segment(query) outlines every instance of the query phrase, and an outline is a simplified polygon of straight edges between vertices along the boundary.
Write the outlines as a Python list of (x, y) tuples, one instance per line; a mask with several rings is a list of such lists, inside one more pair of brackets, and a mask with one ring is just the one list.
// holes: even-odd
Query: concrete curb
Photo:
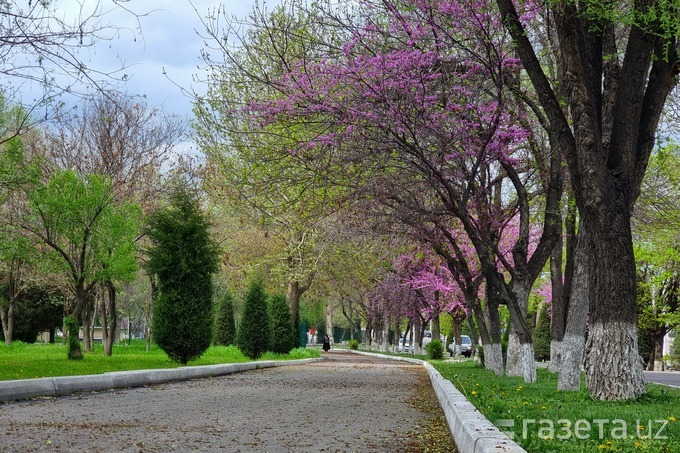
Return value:
[(467, 453), (527, 453), (524, 449), (502, 432), (477, 410), (455, 386), (441, 375), (429, 362), (414, 358), (386, 355), (360, 351), (351, 351), (353, 353), (409, 362), (424, 366), (430, 378), (431, 383), (444, 413), (455, 443), (459, 451)]
[(170, 369), (155, 369), (112, 372), (96, 375), (70, 376), (4, 381), (0, 381), (0, 402), (11, 401), (39, 397), (51, 397), (67, 395), (74, 393), (100, 391), (121, 388), (127, 388), (178, 381), (219, 376), (245, 371), (287, 365), (298, 365), (323, 360), (320, 358), (313, 358), (285, 361), (265, 361), (185, 367)]

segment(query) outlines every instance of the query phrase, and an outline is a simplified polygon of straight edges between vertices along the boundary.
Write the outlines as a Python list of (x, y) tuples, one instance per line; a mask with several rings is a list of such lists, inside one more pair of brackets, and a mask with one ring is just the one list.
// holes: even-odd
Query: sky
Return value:
[[(246, 17), (256, 4), (256, 0), (138, 0), (121, 3), (138, 15), (137, 16), (113, 7), (113, 0), (53, 0), (52, 6), (67, 19), (76, 20), (83, 4), (85, 13), (92, 11), (93, 5), (99, 4), (105, 13), (99, 21), (103, 24), (115, 24), (119, 33), (111, 40), (101, 41), (92, 49), (83, 50), (79, 56), (90, 67), (106, 71), (120, 67), (120, 60), (124, 61), (127, 67), (124, 72), (130, 77), (122, 89), (130, 94), (145, 95), (149, 105), (161, 108), (165, 111), (187, 117), (191, 116), (191, 99), (182, 93), (182, 89), (200, 93), (204, 91), (204, 85), (193, 82), (194, 75), (200, 74), (203, 65), (200, 58), (201, 50), (206, 46), (201, 35), (205, 28), (201, 21), (212, 10), (222, 5), (228, 14), (240, 18)], [(269, 0), (264, 5), (269, 11), (279, 0)]]

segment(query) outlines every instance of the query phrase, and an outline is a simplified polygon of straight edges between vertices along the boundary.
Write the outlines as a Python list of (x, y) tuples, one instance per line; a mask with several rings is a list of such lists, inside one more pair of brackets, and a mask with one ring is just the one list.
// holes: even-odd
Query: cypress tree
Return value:
[(231, 292), (227, 291), (222, 297), (219, 305), (216, 323), (215, 344), (227, 346), (228, 345), (234, 344), (236, 335), (235, 320), (234, 315), (233, 298)]
[(550, 346), (551, 342), (550, 325), (550, 317), (547, 308), (547, 304), (541, 304), (541, 307), (535, 329), (532, 335), (532, 339), (534, 348), (534, 356), (537, 361), (543, 361), (550, 360)]
[(172, 195), (170, 206), (154, 213), (150, 218), (147, 234), (153, 245), (148, 251), (148, 271), (157, 277), (158, 289), (153, 308), (153, 334), (155, 341), (173, 361), (184, 364), (201, 356), (210, 345), (213, 337), (213, 296), (212, 274), (218, 270), (218, 250), (209, 233), (209, 225), (200, 208), (198, 201), (185, 191), (179, 190)]
[(276, 353), (287, 354), (295, 347), (297, 336), (293, 325), (291, 312), (285, 296), (280, 293), (271, 297), (269, 303), (271, 322), (271, 351)]
[(254, 360), (258, 358), (270, 348), (270, 323), (266, 295), (261, 280), (256, 280), (251, 283), (248, 291), (246, 297), (240, 324), (237, 335), (237, 345), (242, 352), (248, 357)]

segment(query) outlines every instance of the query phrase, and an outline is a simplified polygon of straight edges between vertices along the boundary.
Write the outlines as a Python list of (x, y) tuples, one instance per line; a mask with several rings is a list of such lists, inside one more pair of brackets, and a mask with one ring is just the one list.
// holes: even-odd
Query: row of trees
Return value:
[[(228, 287), (236, 289), (255, 274), (287, 295), (293, 327), (299, 322), (302, 298), (327, 300), (326, 327), (330, 330), (341, 311), (353, 333), (362, 319), (370, 338), (387, 347), (390, 330), (397, 336), (406, 318), (418, 337), (431, 320), (436, 334), (438, 314), (451, 313), (457, 335), (465, 322), (484, 346), (486, 367), (535, 381), (534, 348), (528, 317), (532, 290), (550, 268), (551, 360), (561, 389), (578, 389), (584, 356), (590, 393), (600, 399), (626, 399), (644, 393), (636, 320), (657, 340), (677, 321), (676, 223), (667, 223), (677, 179), (666, 167), (678, 150), (671, 145), (652, 157), (662, 111), (678, 77), (678, 29), (672, 3), (652, 0), (643, 3), (557, 2), (381, 0), (347, 4), (288, 0), (271, 12), (255, 9), (244, 25), (217, 9), (205, 22), (208, 41), (217, 46), (203, 54), (210, 73), (206, 95), (195, 100), (195, 137), (207, 159), (199, 175), (206, 198), (201, 200), (217, 222), (211, 231), (223, 252), (220, 259)], [(107, 92), (71, 115), (50, 109), (53, 126), (38, 130), (25, 127), (31, 111), (2, 102), (3, 150), (0, 161), (0, 189), (3, 197), (2, 262), (8, 297), (1, 310), (5, 339), (11, 341), (13, 313), (20, 296), (35, 286), (69, 294), (65, 309), (84, 325), (86, 349), (95, 312), (104, 328), (108, 354), (117, 322), (117, 296), (122, 285), (146, 269), (160, 330), (172, 331), (161, 313), (178, 309), (173, 302), (191, 300), (207, 310), (217, 261), (213, 242), (205, 238), (206, 260), (199, 266), (190, 255), (175, 262), (155, 255), (163, 246), (180, 253), (183, 247), (155, 222), (188, 220), (200, 210), (194, 198), (184, 215), (178, 198), (160, 210), (168, 186), (171, 152), (181, 136), (184, 124), (128, 96)], [(502, 306), (510, 315), (507, 361), (501, 349)], [(102, 29), (83, 27), (50, 44), (58, 46)], [(198, 333), (203, 346), (212, 338), (212, 317), (206, 313)], [(190, 360), (191, 354), (180, 349), (172, 353), (178, 361)], [(180, 286), (202, 268), (199, 284)], [(36, 10), (21, 11), (15, 17), (30, 22)], [(9, 18), (17, 7), (7, 5), (0, 15)], [(84, 64), (63, 63), (84, 72)], [(161, 342), (173, 348), (170, 334)]]
[[(324, 0), (310, 5), (293, 0), (270, 12), (256, 9), (244, 24), (214, 15), (205, 24), (219, 52), (203, 56), (212, 72), (208, 92), (196, 105), (198, 140), (209, 159), (210, 189), (229, 187), (226, 196), (254, 209), (263, 222), (286, 225), (296, 239), (318, 231), (323, 219), (337, 220), (339, 208), (352, 210), (352, 226), (392, 234), (418, 244), (415, 262), (423, 252), (439, 280), (430, 299), (454, 298), (473, 315), (490, 369), (535, 380), (534, 352), (527, 317), (529, 294), (544, 268), (550, 263), (552, 289), (552, 359), (562, 389), (577, 389), (584, 356), (589, 393), (600, 399), (627, 399), (645, 393), (637, 335), (636, 275), (631, 218), (656, 140), (656, 132), (667, 97), (677, 82), (678, 54), (677, 25), (669, 2), (621, 3), (580, 2), (440, 1), (385, 0), (340, 6)], [(507, 306), (511, 316), (507, 366), (503, 368), (498, 307)], [(287, 249), (298, 251), (300, 242), (290, 241)], [(410, 285), (418, 297), (426, 286)], [(220, 30), (223, 18), (230, 27)]]

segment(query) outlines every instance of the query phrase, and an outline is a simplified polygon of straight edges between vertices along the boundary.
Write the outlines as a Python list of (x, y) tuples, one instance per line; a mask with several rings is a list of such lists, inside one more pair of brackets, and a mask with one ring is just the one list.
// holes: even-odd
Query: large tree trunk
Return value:
[[(563, 356), (563, 343), (566, 333), (574, 275), (574, 265), (576, 253), (576, 205), (568, 199), (567, 204), (567, 213), (565, 221), (565, 231), (566, 241), (558, 240), (560, 245), (555, 248), (554, 253), (559, 253), (560, 258), (551, 259), (551, 282), (553, 290), (553, 316), (551, 326), (551, 361), (549, 371), (561, 373)], [(566, 261), (563, 275), (561, 267), (562, 243), (565, 242), (565, 255)], [(555, 297), (555, 291), (559, 291), (559, 297)], [(555, 310), (561, 312), (556, 315)], [(560, 264), (558, 269), (557, 264), (558, 260)]]
[(536, 381), (536, 368), (532, 342), (526, 327), (526, 322), (528, 306), (528, 299), (529, 293), (528, 282), (516, 282), (513, 288), (516, 296), (517, 308), (508, 307), (510, 312), (510, 327), (506, 363), (506, 374), (510, 376), (522, 376), (527, 383), (532, 383)]
[(389, 337), (390, 321), (388, 316), (384, 316), (383, 321), (383, 327), (382, 332), (381, 339), (380, 352), (388, 352), (389, 346)]
[(664, 371), (663, 350), (664, 336), (666, 335), (663, 333), (655, 333), (653, 340), (653, 354), (649, 361), (653, 363), (653, 371)]
[(580, 387), (581, 377), (585, 346), (586, 327), (589, 308), (589, 285), (588, 281), (589, 269), (589, 261), (590, 253), (582, 222), (576, 241), (574, 257), (574, 269), (573, 278), (567, 281), (569, 288), (569, 298), (567, 320), (567, 324), (561, 347), (562, 351), (562, 359), (558, 375), (557, 389), (578, 391)]
[(599, 221), (590, 221), (585, 217), (586, 233), (589, 237), (588, 242), (592, 249), (593, 273), (594, 282), (589, 282), (590, 310), (590, 330), (586, 346), (587, 351), (585, 365), (587, 389), (594, 398), (606, 400), (617, 400), (634, 398), (645, 393), (645, 384), (643, 372), (643, 362), (638, 351), (636, 312), (635, 266), (629, 217), (622, 206), (610, 206), (605, 209)]
[[(500, 321), (498, 310), (499, 305), (497, 299), (489, 295), (488, 283), (487, 286), (487, 309), (485, 315), (487, 319), (488, 331), (487, 338), (489, 343), (485, 343), (482, 335), (482, 342), (484, 358), (484, 364), (485, 368), (492, 371), (497, 375), (502, 375), (504, 371), (504, 362), (501, 342)], [(482, 332), (480, 328), (480, 336)], [(483, 325), (480, 322), (480, 327)]]
[(299, 319), (299, 304), (302, 293), (299, 281), (289, 281), (288, 283), (286, 296), (291, 310), (291, 315), (294, 322)]
[(331, 343), (335, 342), (334, 341), (334, 337), (333, 328), (334, 330), (333, 321), (333, 315), (332, 317), (333, 312), (331, 303), (330, 299), (327, 299), (325, 309), (326, 331), (331, 339)]
[(9, 300), (6, 310), (5, 307), (0, 307), (0, 317), (2, 325), (5, 342), (6, 346), (11, 346), (13, 340), (14, 320), (15, 303), (13, 300)]
[(557, 243), (551, 254), (550, 262), (551, 280), (552, 296), (551, 309), (551, 335), (550, 358), (549, 368), (552, 372), (559, 370), (562, 357), (561, 345), (564, 335), (566, 326), (567, 308), (566, 299), (563, 288), (563, 274), (562, 270), (563, 240), (560, 238)]
[(82, 317), (83, 347), (84, 351), (92, 351), (92, 333), (91, 328), (93, 324), (92, 322), (92, 318), (94, 307), (92, 300), (92, 298), (88, 298), (84, 305), (82, 312)]
[(102, 342), (105, 356), (111, 356), (112, 354), (113, 343), (115, 342), (115, 334), (118, 324), (116, 305), (116, 292), (115, 285), (111, 282), (106, 282), (105, 287), (100, 298), (100, 315), (102, 331)]

